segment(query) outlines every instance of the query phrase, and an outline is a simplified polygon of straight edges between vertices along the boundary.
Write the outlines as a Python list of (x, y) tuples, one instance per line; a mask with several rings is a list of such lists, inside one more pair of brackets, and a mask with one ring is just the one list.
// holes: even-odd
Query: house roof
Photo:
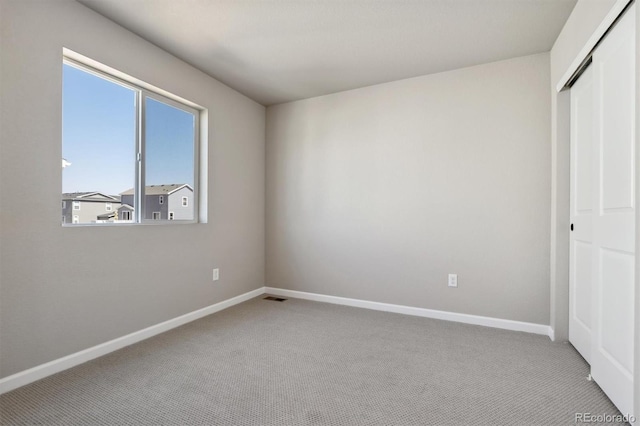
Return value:
[(128, 204), (123, 204), (117, 209), (120, 210), (124, 209), (133, 211), (134, 209), (134, 207)]
[(102, 220), (111, 218), (115, 217), (116, 212), (115, 211), (111, 211), (111, 212), (104, 213), (97, 216), (98, 221), (99, 220)]
[[(145, 187), (145, 195), (169, 195), (185, 187), (192, 191), (194, 190), (190, 185), (186, 184), (165, 184), (161, 185), (150, 185)], [(134, 188), (131, 188), (125, 191), (119, 194), (121, 195), (134, 195)]]
[(75, 192), (71, 193), (62, 193), (62, 200), (85, 201), (97, 201), (116, 202), (120, 202), (120, 197), (116, 195), (108, 195), (103, 193), (97, 192)]

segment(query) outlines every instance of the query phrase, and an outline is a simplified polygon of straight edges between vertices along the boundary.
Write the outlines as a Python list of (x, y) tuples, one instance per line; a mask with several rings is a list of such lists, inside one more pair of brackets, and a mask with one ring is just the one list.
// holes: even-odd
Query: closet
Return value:
[(570, 207), (571, 221), (570, 244), (570, 305), (569, 340), (591, 366), (591, 376), (623, 414), (633, 415), (634, 310), (635, 216), (636, 202), (634, 194), (635, 162), (635, 5), (631, 5), (596, 47), (587, 66), (571, 88), (571, 169)]

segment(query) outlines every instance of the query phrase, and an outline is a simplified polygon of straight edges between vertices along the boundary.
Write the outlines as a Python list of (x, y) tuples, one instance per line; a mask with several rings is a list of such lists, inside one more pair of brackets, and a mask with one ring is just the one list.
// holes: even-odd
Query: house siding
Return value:
[[(194, 220), (194, 195), (193, 191), (186, 187), (184, 187), (168, 196), (168, 203), (165, 199), (165, 205), (168, 209), (167, 214), (168, 216), (168, 211), (174, 212), (174, 220)], [(188, 207), (182, 207), (182, 197), (186, 196), (188, 199)]]
[[(85, 200), (83, 201), (75, 200), (80, 203), (80, 210), (73, 210), (73, 200), (66, 200), (66, 207), (62, 209), (62, 216), (64, 216), (64, 223), (69, 224), (73, 223), (73, 216), (78, 215), (78, 223), (92, 223), (96, 222), (98, 216), (109, 212), (106, 208), (107, 202), (99, 201), (89, 201)], [(111, 201), (112, 209), (111, 211), (115, 211), (121, 206), (120, 202), (115, 201)]]
[[(193, 192), (190, 188), (185, 186), (171, 193), (157, 194), (149, 194), (145, 195), (145, 205), (144, 220), (153, 220), (153, 212), (160, 212), (160, 220), (169, 220), (169, 211), (174, 213), (174, 220), (192, 220), (195, 218), (194, 213), (194, 202), (195, 198)], [(134, 207), (134, 195), (124, 193), (121, 197), (122, 204), (127, 204)], [(188, 202), (186, 207), (182, 206), (182, 198), (187, 196)], [(160, 197), (164, 197), (163, 204), (160, 203)]]
[[(167, 205), (167, 195), (145, 195), (145, 219), (153, 219), (153, 212), (160, 212), (161, 215), (160, 220), (168, 220)], [(160, 204), (159, 200), (161, 196), (164, 197), (164, 203)]]

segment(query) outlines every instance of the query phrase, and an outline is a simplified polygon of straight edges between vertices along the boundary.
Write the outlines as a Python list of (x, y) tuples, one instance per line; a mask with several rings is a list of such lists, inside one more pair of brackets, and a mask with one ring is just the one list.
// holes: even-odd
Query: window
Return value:
[(184, 196), (182, 198), (182, 207), (188, 207), (188, 197)]
[(174, 220), (174, 212), (168, 212), (168, 220)]
[[(66, 161), (63, 171), (62, 193), (76, 193), (90, 201), (99, 196), (119, 200), (116, 207), (127, 206), (112, 223), (130, 222), (139, 223), (160, 219), (159, 212), (153, 211), (156, 196), (160, 205), (174, 192), (189, 192), (189, 197), (183, 197), (182, 206), (188, 208), (178, 221), (195, 222), (198, 202), (197, 192), (198, 168), (199, 124), (200, 111), (182, 101), (156, 93), (145, 86), (136, 85), (65, 57), (63, 64), (63, 156)], [(94, 223), (97, 218), (83, 215), (82, 223)], [(105, 211), (113, 211), (113, 203), (105, 203)], [(80, 210), (80, 202), (73, 201), (73, 210)], [(193, 202), (183, 201), (191, 197)]]
[(80, 223), (79, 220), (79, 216), (77, 215), (73, 215), (72, 222), (74, 224)]
[(66, 209), (66, 202), (64, 199), (62, 202), (62, 209)]

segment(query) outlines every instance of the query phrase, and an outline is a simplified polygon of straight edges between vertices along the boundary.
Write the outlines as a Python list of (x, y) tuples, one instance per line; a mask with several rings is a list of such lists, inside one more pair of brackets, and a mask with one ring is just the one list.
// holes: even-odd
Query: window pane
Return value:
[[(145, 219), (154, 219), (169, 220), (169, 210), (173, 213), (171, 220), (194, 220), (193, 202), (194, 192), (194, 160), (195, 118), (194, 114), (146, 96), (145, 116)], [(183, 202), (184, 197), (189, 201)]]
[[(62, 192), (63, 206), (63, 223), (87, 223), (120, 222), (119, 214), (124, 204), (128, 204), (133, 209), (133, 190), (135, 182), (135, 91), (70, 65), (63, 64), (63, 127)], [(121, 194), (128, 190), (132, 191), (130, 197)]]

